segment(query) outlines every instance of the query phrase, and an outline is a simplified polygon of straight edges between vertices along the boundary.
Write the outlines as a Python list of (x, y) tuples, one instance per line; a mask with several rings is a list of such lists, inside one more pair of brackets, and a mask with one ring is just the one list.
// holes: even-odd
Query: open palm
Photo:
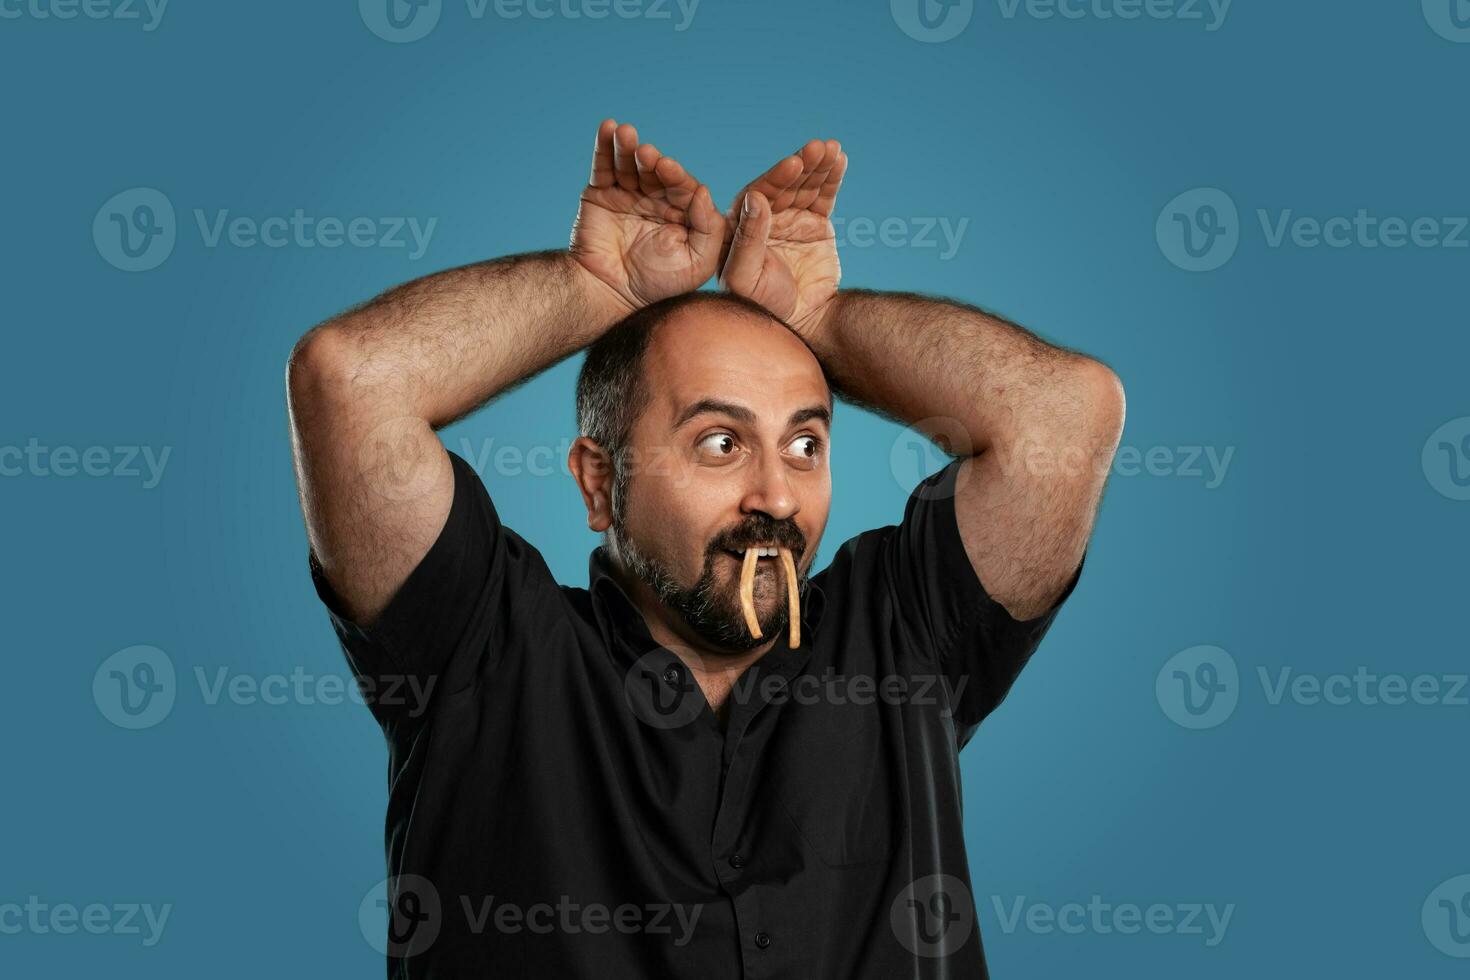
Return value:
[(831, 217), (847, 166), (847, 157), (837, 140), (812, 140), (797, 153), (782, 159), (743, 190), (727, 220), (732, 230), (722, 261), (721, 282), (728, 290), (755, 300), (799, 330), (819, 316), (836, 293), (842, 275)]
[(609, 119), (602, 121), (597, 134), (591, 178), (582, 195), (571, 239), (571, 254), (634, 310), (670, 296), (696, 289), (717, 272), (727, 224), (714, 205), (707, 187), (688, 174), (676, 160), (660, 153), (652, 144), (639, 144), (635, 127)]

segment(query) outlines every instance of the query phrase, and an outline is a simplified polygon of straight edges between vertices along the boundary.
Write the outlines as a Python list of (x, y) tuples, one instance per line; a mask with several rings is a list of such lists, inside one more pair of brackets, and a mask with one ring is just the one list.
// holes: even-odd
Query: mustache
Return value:
[(742, 552), (751, 546), (773, 543), (790, 551), (794, 559), (799, 559), (805, 552), (805, 538), (795, 523), (789, 520), (782, 521), (763, 516), (754, 518), (720, 537), (710, 547), (709, 551), (728, 550)]

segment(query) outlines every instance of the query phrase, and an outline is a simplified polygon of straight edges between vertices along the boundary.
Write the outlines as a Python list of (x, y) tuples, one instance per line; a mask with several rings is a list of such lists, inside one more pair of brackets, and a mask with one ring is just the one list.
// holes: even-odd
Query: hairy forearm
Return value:
[(920, 429), (956, 455), (973, 455), (1025, 439), (1034, 441), (1092, 429), (1089, 416), (1096, 413), (1098, 389), (1109, 384), (1110, 373), (1097, 362), (1045, 342), (1020, 327), (967, 304), (912, 293), (841, 290), (819, 321), (799, 332), (823, 364), (837, 393), (882, 415)]
[(453, 269), (409, 282), (314, 329), (298, 346), (298, 358), (305, 370), (326, 370), (346, 385), (371, 396), (377, 414), (389, 408), (397, 414), (418, 416), (438, 429), (593, 341), (630, 310), (563, 250), (518, 255)]
[(288, 368), (288, 402), (297, 475), (311, 548), (351, 616), (365, 624), (375, 618), (437, 537), (449, 511), (454, 487), (450, 459), (434, 431), (596, 339), (625, 312), (602, 285), (565, 252), (527, 254), (451, 270), (405, 284), (312, 330), (295, 347)]

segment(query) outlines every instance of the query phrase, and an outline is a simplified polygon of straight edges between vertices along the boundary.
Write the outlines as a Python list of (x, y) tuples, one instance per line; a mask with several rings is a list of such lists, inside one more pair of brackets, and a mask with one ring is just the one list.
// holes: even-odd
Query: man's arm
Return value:
[(353, 619), (367, 625), (379, 614), (434, 543), (454, 499), (450, 458), (433, 432), (590, 343), (625, 315), (658, 299), (696, 288), (714, 274), (726, 228), (705, 187), (650, 144), (639, 145), (635, 128), (605, 119), (597, 134), (591, 179), (582, 196), (569, 250), (510, 257), (447, 271), (405, 284), (312, 330), (295, 346), (288, 369), (288, 395), (294, 459), (312, 552)]
[(967, 456), (956, 477), (955, 515), (970, 562), (987, 591), (1017, 620), (1029, 620), (1049, 610), (1072, 578), (1085, 550), (1124, 418), (1124, 393), (1118, 378), (1102, 363), (1047, 344), (1016, 326), (973, 307), (917, 295), (841, 290), (824, 315), (802, 334), (845, 397), (919, 429), (952, 453)]
[(1124, 391), (1112, 371), (1097, 361), (1048, 344), (1019, 327), (971, 306), (918, 295), (836, 289), (839, 270), (830, 216), (847, 162), (836, 141), (813, 141), (748, 186), (731, 215), (737, 223), (721, 277), (727, 288), (756, 299), (784, 318), (815, 352), (840, 395), (918, 429), (965, 459), (956, 478), (955, 516), (971, 564), (987, 591), (1017, 620), (1033, 619), (1050, 609), (1071, 579), (1083, 555), (1124, 418)]

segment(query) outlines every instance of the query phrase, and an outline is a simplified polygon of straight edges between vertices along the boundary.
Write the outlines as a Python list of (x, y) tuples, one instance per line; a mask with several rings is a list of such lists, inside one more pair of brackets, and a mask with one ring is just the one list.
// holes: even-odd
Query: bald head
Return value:
[[(644, 307), (617, 323), (588, 348), (576, 387), (576, 409), (579, 432), (602, 446), (616, 463), (627, 454), (632, 428), (657, 393), (667, 391), (665, 384), (685, 370), (704, 378), (712, 374), (711, 368), (722, 364), (734, 370), (746, 367), (745, 378), (758, 376), (760, 367), (790, 370), (800, 365), (820, 376), (829, 412), (832, 407), (830, 388), (823, 368), (809, 349), (784, 322), (753, 301), (730, 293), (701, 291), (678, 295)], [(758, 388), (744, 394), (753, 398)]]

